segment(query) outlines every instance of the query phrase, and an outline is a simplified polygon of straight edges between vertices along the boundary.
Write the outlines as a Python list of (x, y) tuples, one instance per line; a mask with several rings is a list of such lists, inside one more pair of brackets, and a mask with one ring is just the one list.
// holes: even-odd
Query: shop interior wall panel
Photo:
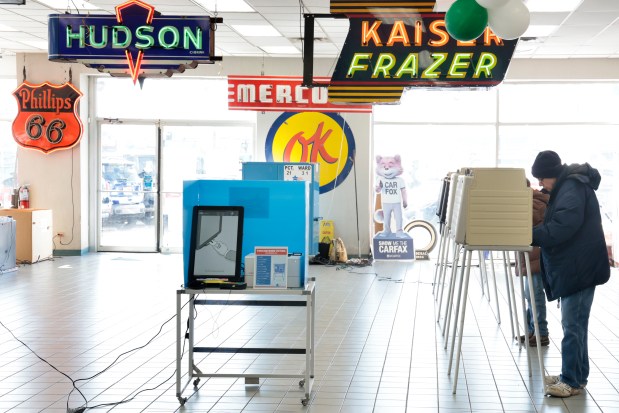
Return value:
[(309, 236), (309, 255), (318, 255), (320, 209), (319, 208), (320, 183), (319, 172), (319, 163), (285, 162), (244, 162), (242, 165), (242, 176), (243, 180), (293, 180), (305, 179), (297, 177), (297, 174), (291, 173), (287, 166), (306, 166), (310, 168), (310, 174), (307, 179), (310, 183), (310, 209), (308, 219), (308, 224), (310, 229)]
[(308, 272), (308, 236), (309, 228), (308, 223), (310, 183), (305, 181), (257, 181), (235, 180), (196, 180), (183, 182), (183, 253), (185, 285), (188, 285), (189, 248), (192, 210), (195, 205), (216, 206), (244, 206), (242, 257), (254, 252), (255, 246), (275, 246), (288, 247), (289, 253), (301, 253), (303, 257), (301, 268), (301, 276), (305, 282), (305, 276)]

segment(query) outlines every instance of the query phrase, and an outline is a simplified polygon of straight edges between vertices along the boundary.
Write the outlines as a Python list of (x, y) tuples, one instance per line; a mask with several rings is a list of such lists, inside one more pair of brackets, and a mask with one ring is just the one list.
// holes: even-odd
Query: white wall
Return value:
[[(64, 64), (48, 62), (46, 54), (17, 55), (13, 60), (0, 58), (0, 75), (11, 72), (9, 68), (12, 63), (19, 84), (22, 79), (22, 71), (25, 64), (28, 81), (32, 83), (48, 82), (61, 84), (69, 80), (69, 69), (72, 69), (72, 83), (85, 94), (80, 101), (80, 113), (85, 128), (81, 143), (71, 150), (58, 151), (45, 155), (37, 150), (18, 149), (18, 175), (20, 184), (31, 184), (31, 203), (34, 208), (53, 209), (54, 232), (63, 231), (67, 236), (62, 240), (66, 245), (56, 245), (59, 250), (84, 251), (90, 247), (88, 240), (89, 189), (88, 164), (88, 140), (89, 132), (87, 75), (99, 75), (96, 71), (77, 64)], [(342, 237), (350, 255), (358, 255), (358, 229), (362, 255), (368, 254), (370, 241), (371, 181), (373, 166), (371, 115), (349, 114), (344, 116), (353, 130), (357, 147), (355, 168), (344, 182), (335, 190), (322, 196), (320, 200), (322, 217), (335, 220), (337, 235)], [(598, 80), (619, 79), (619, 59), (567, 60), (549, 60), (513, 59), (507, 74), (507, 80)], [(212, 65), (203, 65), (180, 76), (224, 76), (229, 74), (240, 75), (302, 75), (302, 63), (300, 58), (281, 59), (243, 58), (226, 57), (223, 61)], [(269, 126), (278, 113), (259, 116), (258, 135), (258, 154), (264, 156), (264, 140)], [(314, 70), (315, 77), (331, 75), (334, 59), (316, 59)], [(355, 171), (357, 180), (357, 204), (359, 208), (359, 228), (356, 224), (355, 207)]]
[(16, 56), (0, 56), (0, 76), (5, 77), (15, 77), (15, 68)]
[(63, 84), (69, 81), (84, 94), (79, 103), (79, 111), (84, 127), (84, 132), (80, 143), (71, 149), (58, 151), (46, 154), (37, 150), (18, 147), (17, 156), (18, 180), (19, 185), (30, 184), (30, 200), (32, 209), (52, 209), (54, 233), (62, 232), (66, 235), (60, 240), (55, 240), (57, 250), (83, 251), (88, 248), (88, 205), (86, 201), (88, 192), (87, 168), (88, 164), (88, 99), (87, 86), (82, 84), (81, 74), (90, 70), (79, 64), (60, 64), (48, 62), (47, 54), (21, 54), (16, 56), (14, 64), (17, 81), (16, 87), (23, 81), (23, 68), (26, 67), (26, 81), (33, 84), (39, 84), (47, 81), (54, 84)]
[[(370, 167), (368, 169), (371, 146), (370, 142), (371, 130), (371, 120), (369, 115), (361, 114), (339, 113), (351, 129), (354, 136), (356, 149), (354, 167), (345, 180), (334, 189), (321, 195), (319, 199), (320, 209), (319, 215), (324, 219), (334, 221), (335, 235), (343, 240), (349, 255), (358, 256), (360, 251), (362, 256), (366, 256), (370, 253), (369, 212), (369, 206), (372, 198), (369, 191), (370, 181)], [(267, 135), (272, 124), (282, 112), (268, 112), (259, 114), (257, 127), (258, 139), (257, 143), (258, 153), (257, 161), (265, 161), (264, 147)], [(357, 182), (355, 187), (355, 177)], [(359, 224), (357, 228), (357, 219)]]

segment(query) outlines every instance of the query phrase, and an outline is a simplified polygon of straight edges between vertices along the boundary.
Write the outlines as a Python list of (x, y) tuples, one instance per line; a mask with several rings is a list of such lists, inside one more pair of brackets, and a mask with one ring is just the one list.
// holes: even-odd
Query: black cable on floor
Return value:
[[(67, 398), (67, 412), (71, 412), (78, 413), (83, 412), (87, 409), (93, 409), (99, 407), (103, 407), (112, 406), (125, 403), (134, 399), (136, 396), (144, 391), (156, 389), (166, 382), (170, 380), (171, 377), (159, 385), (152, 389), (145, 389), (137, 393), (130, 399), (119, 402), (105, 404), (89, 407), (87, 406), (88, 401), (84, 394), (80, 390), (77, 386), (77, 382), (90, 380), (99, 376), (110, 369), (112, 367), (119, 361), (121, 357), (146, 347), (162, 332), (164, 326), (176, 317), (176, 313), (164, 322), (160, 327), (157, 333), (143, 345), (120, 354), (111, 364), (101, 371), (89, 377), (74, 380), (68, 375), (57, 368), (45, 359), (40, 356), (30, 347), (23, 341), (18, 338), (9, 328), (0, 321), (0, 325), (11, 334), (13, 338), (25, 347), (40, 360), (65, 377), (72, 383), (72, 388)], [(74, 390), (78, 392), (85, 402), (84, 405), (74, 409), (69, 409), (69, 399)], [(188, 301), (180, 308), (182, 309), (190, 302)], [(183, 354), (185, 344), (183, 342)], [(175, 371), (172, 377), (177, 372)]]

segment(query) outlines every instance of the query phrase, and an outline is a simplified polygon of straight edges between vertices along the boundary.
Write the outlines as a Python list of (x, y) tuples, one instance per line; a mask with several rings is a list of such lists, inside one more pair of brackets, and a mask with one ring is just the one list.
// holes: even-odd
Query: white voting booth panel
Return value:
[(450, 178), (450, 187), (448, 199), (447, 203), (446, 220), (446, 228), (450, 228), (453, 221), (454, 201), (454, 197), (455, 198), (458, 185), (458, 181), (459, 173), (451, 173)]
[(465, 244), (466, 226), (466, 213), (468, 188), (472, 179), (474, 179), (471, 176), (461, 175), (458, 178), (458, 183), (455, 196), (453, 213), (451, 227), (452, 235), (456, 243), (461, 244)]
[[(532, 189), (527, 187), (525, 172), (520, 168), (461, 168), (453, 204), (451, 232), (454, 243), (464, 248), (464, 262), (461, 268), (461, 282), (457, 294), (454, 284), (458, 253), (455, 253), (447, 304), (445, 325), (448, 329), (453, 304), (455, 310), (450, 361), (448, 370), (450, 373), (456, 337), (458, 342), (453, 390), (454, 395), (457, 387), (460, 357), (464, 326), (472, 252), (477, 252), (480, 260), (480, 268), (484, 267), (482, 251), (502, 251), (505, 266), (507, 287), (512, 293), (509, 302), (512, 327), (512, 336), (514, 322), (518, 330), (516, 302), (508, 257), (509, 252), (524, 252), (528, 276), (530, 275), (529, 252), (532, 239)], [(541, 350), (538, 346), (538, 359), (543, 383), (544, 368)], [(535, 335), (539, 341), (539, 327), (534, 313)], [(521, 281), (521, 292), (523, 315), (525, 310), (523, 286)], [(532, 374), (531, 361), (528, 357), (529, 375)], [(531, 289), (532, 283), (531, 277), (526, 277)], [(531, 302), (535, 314), (535, 302)], [(454, 294), (458, 302), (453, 302)], [(520, 334), (517, 330), (516, 337)]]
[(525, 170), (521, 168), (474, 168), (465, 176), (460, 176), (454, 207), (454, 222), (456, 243), (483, 246), (521, 246), (530, 245), (532, 241), (532, 190), (526, 184)]

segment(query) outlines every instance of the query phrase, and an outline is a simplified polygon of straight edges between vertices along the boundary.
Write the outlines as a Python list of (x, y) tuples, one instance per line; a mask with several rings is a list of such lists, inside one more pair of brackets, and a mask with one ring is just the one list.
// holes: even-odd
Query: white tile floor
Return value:
[[(70, 395), (73, 379), (90, 406), (136, 398), (115, 407), (98, 408), (94, 411), (135, 412), (300, 412), (332, 413), (399, 412), (619, 412), (619, 281), (615, 269), (609, 283), (597, 289), (592, 313), (589, 344), (592, 370), (586, 393), (568, 399), (544, 398), (538, 373), (528, 377), (526, 352), (511, 340), (503, 283), (499, 282), (502, 325), (496, 322), (494, 301), (490, 303), (482, 296), (477, 271), (473, 271), (457, 395), (452, 394), (452, 378), (447, 375), (449, 351), (437, 320), (433, 292), (434, 262), (395, 263), (377, 262), (372, 267), (346, 268), (311, 266), (310, 271), (317, 279), (316, 338), (316, 377), (310, 406), (304, 407), (299, 403), (304, 394), (296, 379), (260, 379), (260, 386), (245, 386), (243, 379), (227, 378), (203, 379), (194, 395), (191, 384), (183, 394), (190, 398), (182, 408), (175, 395), (175, 291), (182, 283), (182, 258), (176, 255), (99, 253), (21, 266), (17, 272), (0, 274), (0, 412), (63, 412), (83, 405), (85, 399), (75, 391)], [(198, 307), (196, 337), (200, 331), (206, 341), (242, 343), (248, 341), (278, 345), (303, 344), (305, 319), (303, 308), (217, 307)], [(251, 369), (255, 371), (302, 371), (304, 355), (210, 355), (196, 354), (201, 369)], [(556, 303), (548, 304), (551, 345), (544, 349), (545, 364), (551, 374), (559, 374), (561, 329)], [(14, 338), (13, 334), (60, 371), (55, 371)], [(115, 361), (114, 366), (99, 374)]]

